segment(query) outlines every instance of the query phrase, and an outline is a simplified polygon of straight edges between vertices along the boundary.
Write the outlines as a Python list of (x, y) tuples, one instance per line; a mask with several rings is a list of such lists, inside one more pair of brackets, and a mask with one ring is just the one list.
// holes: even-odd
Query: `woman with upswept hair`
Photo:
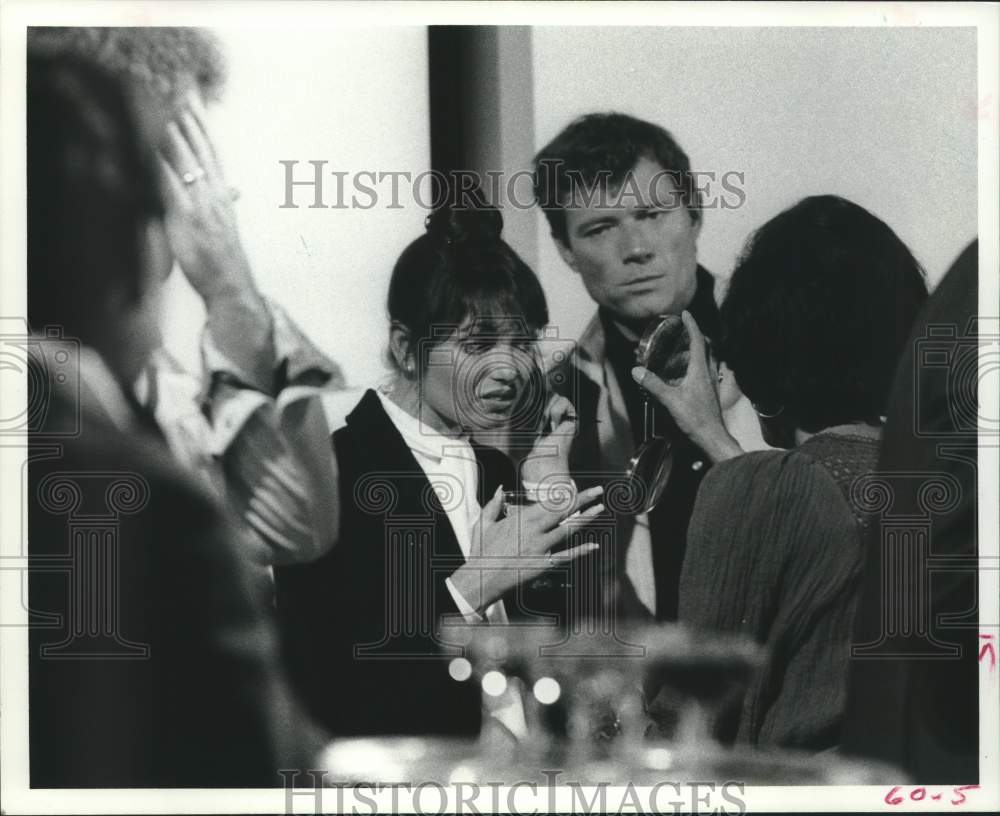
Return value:
[[(567, 399), (536, 393), (543, 416), (536, 429), (520, 413), (532, 391), (542, 383), (535, 353), (538, 332), (549, 322), (545, 298), (536, 275), (502, 239), (500, 211), (480, 202), (441, 207), (428, 218), (426, 231), (404, 250), (393, 269), (388, 296), (390, 382), (381, 390), (368, 390), (333, 437), (340, 475), (341, 522), (338, 547), (316, 563), (277, 569), (278, 607), (293, 675), (318, 719), (337, 734), (477, 734), (480, 724), (478, 687), (449, 678), (446, 657), (452, 655), (436, 636), (439, 619), (449, 615), (485, 625), (503, 624), (530, 611), (520, 587), (544, 571), (596, 548), (592, 544), (557, 552), (570, 533), (563, 521), (598, 498), (601, 488), (576, 492), (566, 480), (556, 492), (543, 490), (568, 476), (568, 447), (577, 419)], [(475, 437), (514, 424), (532, 435), (534, 446), (518, 471), (504, 453), (480, 443)], [(514, 699), (502, 703), (499, 721), (515, 733), (525, 725)], [(505, 492), (534, 491), (537, 502), (505, 511)], [(597, 503), (582, 514), (597, 515), (604, 507)]]

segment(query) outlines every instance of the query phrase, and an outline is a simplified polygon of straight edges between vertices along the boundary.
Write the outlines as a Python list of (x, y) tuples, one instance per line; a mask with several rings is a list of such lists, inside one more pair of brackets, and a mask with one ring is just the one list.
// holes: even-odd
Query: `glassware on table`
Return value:
[[(735, 697), (738, 701), (763, 659), (762, 651), (749, 639), (695, 632), (672, 623), (619, 628), (612, 638), (572, 638), (549, 626), (488, 626), (459, 623), (442, 628), (442, 639), (466, 648), (462, 673), (482, 686), (484, 698), (484, 761), (535, 775), (541, 767), (560, 767), (586, 778), (612, 782), (628, 780), (633, 769), (645, 767), (650, 744), (646, 737), (650, 725), (644, 691), (668, 689), (659, 713), (676, 726), (660, 732), (672, 746), (691, 752), (714, 746), (713, 726), (723, 707)], [(511, 734), (507, 742), (495, 739), (489, 710), (493, 699), (515, 686), (519, 690), (526, 728), (523, 734)]]
[[(320, 764), (328, 771), (327, 783), (474, 782), (512, 783), (518, 781), (552, 782), (544, 772), (559, 769), (561, 782), (652, 785), (662, 782), (739, 780), (749, 784), (773, 785), (880, 784), (887, 778), (905, 778), (883, 765), (826, 754), (814, 755), (779, 750), (723, 747), (714, 739), (715, 726), (730, 704), (740, 701), (764, 660), (764, 652), (749, 639), (690, 630), (672, 623), (620, 628), (613, 642), (590, 639), (575, 644), (553, 627), (450, 624), (442, 626), (443, 641), (465, 646), (465, 656), (453, 658), (448, 670), (455, 682), (475, 682), (481, 687), (484, 701), (483, 728), (479, 740), (426, 737), (381, 737), (334, 740)], [(497, 722), (490, 704), (515, 688), (523, 706), (525, 731), (516, 735)], [(643, 700), (661, 691), (655, 710), (647, 711)], [(656, 734), (649, 736), (650, 712), (658, 719)]]
[(376, 736), (334, 739), (326, 748), (319, 759), (319, 767), (327, 772), (325, 784), (394, 784), (424, 782), (446, 785), (484, 778), (484, 770), (479, 764), (479, 746), (475, 740), (444, 737), (396, 736)]

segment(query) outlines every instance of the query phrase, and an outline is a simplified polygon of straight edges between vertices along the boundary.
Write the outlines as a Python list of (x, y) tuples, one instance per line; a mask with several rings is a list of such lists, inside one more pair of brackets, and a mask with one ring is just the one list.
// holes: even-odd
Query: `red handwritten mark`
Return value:
[(981, 787), (978, 785), (966, 785), (953, 788), (953, 793), (957, 795), (960, 798), (950, 800), (952, 805), (961, 805), (966, 801), (966, 797), (963, 791), (968, 790), (977, 790)]
[[(950, 803), (956, 807), (968, 801), (964, 791), (978, 790), (980, 785), (965, 785), (952, 788), (952, 793), (955, 798), (951, 799)], [(906, 794), (900, 792), (901, 786), (895, 786), (886, 793), (883, 801), (890, 805), (897, 805), (903, 802)], [(926, 788), (918, 787), (909, 792), (909, 799), (914, 802), (922, 801), (927, 795)], [(931, 799), (936, 801), (942, 799), (942, 793), (930, 795)]]
[(994, 634), (979, 634), (978, 637), (985, 642), (981, 646), (978, 656), (979, 663), (982, 663), (988, 654), (990, 669), (993, 670), (996, 668), (997, 659), (994, 642)]

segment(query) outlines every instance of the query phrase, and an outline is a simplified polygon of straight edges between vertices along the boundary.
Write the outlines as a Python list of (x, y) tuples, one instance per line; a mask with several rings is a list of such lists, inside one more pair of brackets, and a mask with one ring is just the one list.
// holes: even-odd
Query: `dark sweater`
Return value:
[(851, 483), (875, 467), (878, 441), (864, 437), (821, 432), (794, 450), (753, 452), (716, 465), (704, 479), (692, 515), (680, 589), (679, 621), (697, 627), (750, 635), (769, 650), (768, 662), (744, 699), (734, 735), (738, 742), (821, 750), (838, 744), (845, 703), (852, 629), (859, 593), (863, 561), (864, 514), (850, 500)]

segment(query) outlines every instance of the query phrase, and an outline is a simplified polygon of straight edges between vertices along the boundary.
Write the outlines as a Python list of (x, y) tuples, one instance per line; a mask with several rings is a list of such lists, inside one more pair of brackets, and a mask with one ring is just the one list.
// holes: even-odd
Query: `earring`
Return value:
[(770, 412), (763, 410), (755, 403), (751, 403), (753, 408), (758, 416), (764, 419), (773, 419), (780, 415), (784, 410), (784, 406), (780, 406), (776, 411)]

